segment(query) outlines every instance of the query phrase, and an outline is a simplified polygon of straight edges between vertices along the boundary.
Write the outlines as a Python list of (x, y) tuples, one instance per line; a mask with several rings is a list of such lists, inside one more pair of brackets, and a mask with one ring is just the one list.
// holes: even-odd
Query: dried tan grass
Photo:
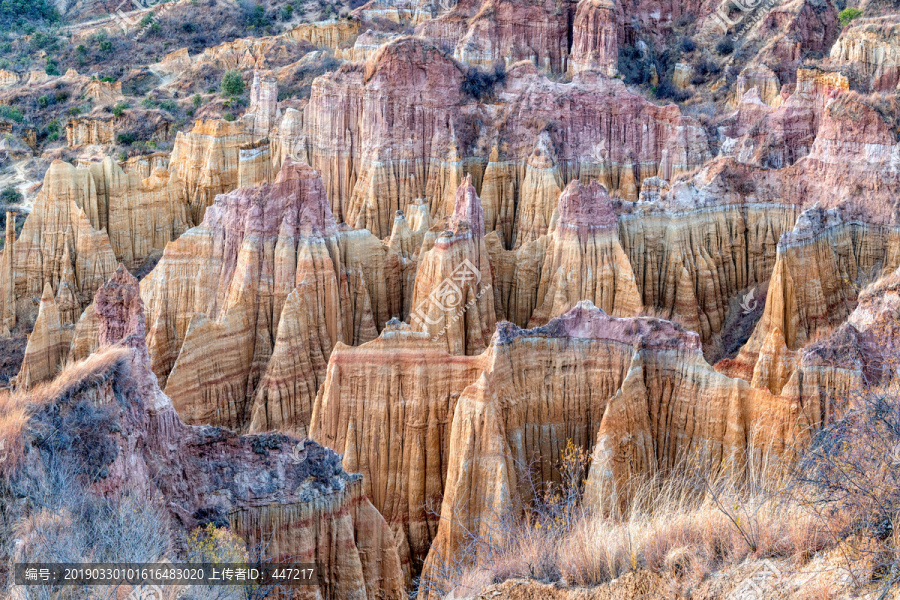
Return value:
[(3, 458), (0, 462), (0, 473), (9, 475), (21, 465), (24, 447), (23, 433), (31, 417), (42, 407), (52, 403), (64, 402), (88, 388), (102, 385), (114, 379), (129, 376), (131, 350), (123, 347), (110, 347), (64, 369), (54, 380), (39, 385), (29, 392), (18, 391), (14, 392), (5, 391), (0, 394), (0, 454)]

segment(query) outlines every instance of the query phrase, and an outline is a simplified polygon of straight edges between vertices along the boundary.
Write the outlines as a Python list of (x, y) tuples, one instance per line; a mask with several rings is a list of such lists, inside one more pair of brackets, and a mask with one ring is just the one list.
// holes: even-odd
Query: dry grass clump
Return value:
[(88, 389), (100, 386), (114, 380), (120, 380), (129, 376), (130, 364), (129, 360), (131, 351), (126, 348), (112, 347), (101, 352), (95, 353), (85, 360), (65, 368), (54, 380), (42, 384), (28, 392), (3, 390), (0, 394), (0, 473), (8, 475), (15, 471), (21, 464), (24, 447), (23, 434), (27, 425), (34, 414), (43, 407), (52, 403), (65, 402)]
[(691, 475), (682, 477), (655, 477), (634, 487), (635, 496), (622, 510), (602, 511), (579, 510), (570, 525), (554, 528), (533, 517), (530, 527), (525, 521), (511, 522), (489, 543), (482, 539), (475, 544), (479, 553), (477, 563), (458, 569), (446, 583), (458, 593), (478, 590), (485, 584), (515, 578), (526, 578), (580, 587), (604, 584), (629, 572), (645, 569), (664, 574), (687, 585), (701, 581), (711, 573), (750, 558), (787, 558), (803, 563), (829, 544), (829, 529), (799, 503), (762, 489), (726, 478), (711, 481), (703, 477)]
[(27, 395), (28, 401), (33, 404), (42, 405), (52, 402), (65, 402), (87, 389), (101, 386), (108, 382), (129, 376), (131, 350), (123, 347), (111, 347), (92, 354), (84, 360), (67, 367), (54, 379), (38, 386)]

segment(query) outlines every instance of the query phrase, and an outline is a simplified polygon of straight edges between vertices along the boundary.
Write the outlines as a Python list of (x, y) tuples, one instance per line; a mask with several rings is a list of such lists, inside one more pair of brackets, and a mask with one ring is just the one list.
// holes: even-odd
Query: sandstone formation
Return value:
[(568, 70), (572, 72), (595, 69), (611, 77), (617, 74), (618, 52), (616, 18), (616, 8), (611, 0), (580, 0), (576, 12), (573, 27), (573, 45), (568, 63)]
[(432, 340), (443, 343), (451, 354), (478, 354), (486, 347), (493, 332), (496, 318), (490, 261), (484, 239), (484, 217), (480, 200), (471, 181), (471, 175), (467, 177), (457, 191), (454, 211), (450, 218), (436, 224), (432, 230), (437, 236), (431, 248), (423, 251), (419, 260), (412, 298), (410, 318), (414, 330), (427, 332)]
[[(15, 321), (30, 323), (35, 319), (38, 300), (48, 283), (54, 296), (65, 290), (69, 300), (76, 303), (75, 318), (90, 301), (95, 291), (115, 270), (117, 263), (109, 237), (100, 229), (98, 196), (91, 170), (78, 169), (56, 160), (49, 169), (43, 186), (35, 201), (34, 206), (14, 244), (7, 244), (3, 251), (4, 263), (9, 266), (0, 275), (0, 286), (5, 292), (0, 300), (3, 304), (2, 313), (10, 318), (15, 314)], [(71, 324), (75, 321), (69, 317), (66, 324)]]
[(162, 169), (155, 169), (150, 177), (144, 178), (136, 172), (125, 173), (111, 158), (107, 157), (102, 162), (92, 163), (86, 168), (76, 168), (60, 161), (54, 161), (48, 170), (41, 190), (17, 240), (5, 247), (3, 260), (6, 267), (0, 275), (0, 286), (4, 291), (2, 311), (8, 318), (31, 322), (35, 317), (35, 305), (45, 285), (49, 284), (60, 305), (64, 324), (72, 326), (90, 301), (95, 291), (115, 269), (118, 261), (133, 269), (139, 268), (149, 256), (160, 251), (186, 228), (187, 215), (184, 206), (170, 188), (168, 173)]
[[(148, 337), (153, 369), (185, 421), (221, 424), (240, 429), (248, 426), (258, 384), (261, 391), (258, 428), (263, 431), (276, 425), (306, 427), (312, 395), (296, 397), (304, 383), (293, 379), (293, 373), (305, 373), (302, 360), (324, 363), (335, 342), (360, 343), (375, 338), (378, 328), (397, 313), (397, 276), (391, 274), (387, 249), (368, 232), (338, 228), (327, 204), (321, 180), (311, 167), (287, 159), (274, 183), (219, 195), (201, 224), (168, 245), (157, 267), (142, 283), (150, 327)], [(309, 355), (296, 355), (297, 343), (308, 348)], [(302, 336), (297, 319), (307, 319)], [(291, 316), (282, 328), (282, 312)], [(268, 372), (270, 357), (276, 358)]]
[(538, 304), (530, 320), (531, 327), (546, 324), (551, 318), (567, 312), (582, 300), (588, 300), (608, 313), (617, 316), (635, 316), (641, 311), (642, 303), (631, 266), (618, 238), (616, 216), (604, 188), (595, 182), (586, 187), (576, 180), (568, 186), (559, 199), (558, 218), (555, 231), (550, 235), (537, 294)]
[(868, 91), (894, 91), (900, 83), (900, 44), (898, 38), (900, 27), (895, 16), (870, 19), (860, 19), (844, 30), (830, 50), (831, 60), (843, 65), (852, 65), (860, 69), (865, 77), (864, 82)]
[(52, 379), (63, 365), (67, 354), (72, 335), (71, 326), (66, 327), (60, 317), (60, 312), (48, 281), (45, 285), (38, 314), (33, 331), (29, 336), (22, 365), (16, 383), (24, 389), (28, 389), (39, 383)]
[(361, 31), (361, 21), (354, 19), (340, 19), (336, 20), (302, 24), (285, 33), (284, 37), (297, 41), (305, 41), (316, 47), (323, 47), (338, 50), (354, 39)]
[[(425, 198), (436, 218), (450, 215), (453, 196), (465, 171), (470, 171), (482, 198), (487, 231), (500, 230), (505, 247), (517, 246), (546, 232), (547, 221), (565, 184), (579, 177), (584, 183), (596, 179), (614, 194), (637, 199), (641, 180), (654, 175), (669, 179), (702, 163), (710, 154), (699, 124), (681, 115), (676, 106), (655, 106), (628, 92), (622, 82), (589, 71), (576, 74), (571, 85), (550, 82), (529, 65), (516, 65), (506, 73), (505, 83), (492, 91), (499, 102), (475, 101), (460, 91), (466, 74), (435, 47), (418, 38), (403, 38), (386, 44), (361, 67), (345, 68), (317, 79), (303, 117), (308, 161), (322, 173), (335, 217), (383, 238), (389, 236), (393, 215), (416, 198)], [(477, 118), (482, 123), (476, 131), (471, 123)]]
[(170, 158), (170, 184), (174, 192), (189, 208), (189, 225), (199, 224), (207, 207), (211, 205), (216, 195), (236, 189), (238, 180), (239, 150), (242, 146), (253, 141), (244, 124), (238, 121), (206, 120), (200, 119), (190, 133), (178, 132)]
[(66, 125), (66, 136), (68, 147), (75, 147), (87, 144), (110, 144), (115, 142), (115, 128), (112, 119), (74, 118), (68, 121)]
[[(452, 556), (469, 534), (484, 533), (516, 505), (517, 498), (530, 499), (531, 487), (523, 482), (524, 468), (528, 468), (540, 494), (547, 482), (559, 479), (554, 462), (569, 441), (592, 452), (586, 500), (594, 506), (626, 499), (628, 480), (639, 473), (653, 473), (689, 458), (716, 468), (744, 470), (749, 447), (782, 454), (805, 422), (803, 411), (792, 411), (790, 404), (764, 390), (717, 373), (702, 358), (699, 337), (668, 322), (648, 318), (612, 319), (586, 301), (565, 315), (539, 328), (524, 331), (508, 323), (500, 325), (484, 358), (487, 364), (481, 376), (460, 394), (450, 430), (447, 472), (439, 528), (425, 567), (426, 574), (437, 575), (445, 559)], [(603, 357), (596, 361), (584, 361), (583, 356)]]
[(338, 455), (311, 442), (300, 442), (280, 434), (241, 437), (225, 430), (208, 427), (190, 427), (182, 424), (151, 372), (144, 337), (143, 307), (137, 281), (122, 268), (100, 289), (94, 302), (99, 322), (99, 352), (67, 369), (59, 379), (27, 399), (36, 407), (23, 443), (33, 450), (25, 455), (30, 467), (18, 473), (20, 480), (40, 473), (53, 448), (40, 435), (62, 428), (75, 411), (105, 410), (113, 414), (118, 428), (92, 430), (89, 444), (114, 450), (91, 457), (77, 455), (89, 449), (84, 443), (67, 449), (71, 459), (99, 460), (100, 475), (87, 485), (92, 493), (109, 497), (123, 491), (162, 496), (176, 526), (186, 532), (210, 519), (227, 519), (234, 531), (252, 545), (264, 541), (269, 559), (314, 562), (321, 566), (317, 581), (301, 596), (312, 598), (401, 598), (405, 582), (389, 527), (363, 493), (361, 477), (342, 471)]
[(776, 74), (764, 64), (748, 67), (742, 70), (737, 80), (731, 105), (736, 106), (750, 89), (755, 88), (760, 99), (768, 105), (776, 108), (781, 104), (780, 83)]
[(278, 106), (278, 94), (277, 79), (271, 75), (265, 74), (261, 76), (258, 71), (254, 71), (254, 75), (250, 91), (250, 106), (243, 119), (252, 135), (256, 137), (266, 137), (279, 119), (281, 115)]
[(723, 363), (721, 370), (748, 380), (757, 377), (756, 369), (760, 361), (770, 360), (764, 356), (764, 348), (771, 346), (770, 336), (782, 336), (787, 350), (798, 350), (807, 344), (818, 331), (841, 325), (855, 308), (859, 291), (885, 274), (893, 272), (900, 264), (900, 233), (895, 228), (868, 224), (842, 217), (840, 209), (826, 210), (817, 205), (801, 214), (793, 231), (783, 235), (779, 241), (776, 263), (769, 286), (763, 315), (752, 335), (735, 360)]
[(321, 392), (316, 399), (310, 430), (311, 438), (343, 455), (344, 470), (362, 473), (365, 493), (395, 532), (401, 557), (409, 561), (404, 567), (418, 573), (439, 526), (438, 510), (446, 480), (449, 447), (450, 425), (457, 399), (464, 388), (477, 379), (486, 364), (483, 356), (467, 357), (448, 354), (443, 344), (431, 341), (425, 332), (415, 332), (405, 323), (391, 320), (377, 339), (356, 348), (339, 344), (333, 351)]

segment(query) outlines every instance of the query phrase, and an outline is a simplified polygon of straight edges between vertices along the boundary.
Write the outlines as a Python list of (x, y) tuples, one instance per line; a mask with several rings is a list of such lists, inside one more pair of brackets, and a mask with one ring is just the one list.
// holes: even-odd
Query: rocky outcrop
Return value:
[(304, 23), (284, 33), (284, 37), (297, 41), (303, 41), (317, 47), (337, 50), (344, 47), (356, 37), (361, 31), (362, 22), (356, 19), (338, 19), (331, 21), (323, 21), (312, 23)]
[(76, 412), (106, 411), (117, 427), (91, 429), (88, 438), (66, 448), (66, 459), (91, 461), (101, 474), (85, 484), (89, 491), (105, 498), (127, 492), (161, 497), (175, 527), (186, 533), (210, 520), (228, 522), (234, 531), (252, 545), (261, 543), (269, 559), (301, 561), (320, 564), (319, 579), (309, 591), (319, 598), (402, 598), (404, 579), (390, 528), (364, 495), (361, 477), (342, 470), (338, 455), (310, 441), (300, 442), (280, 434), (240, 437), (230, 431), (209, 427), (192, 427), (182, 424), (167, 397), (160, 391), (148, 366), (141, 298), (136, 280), (121, 267), (106, 285), (101, 287), (94, 302), (99, 323), (98, 351), (85, 360), (66, 369), (58, 379), (25, 400), (35, 406), (23, 444), (32, 450), (25, 455), (29, 467), (18, 472), (17, 478), (39, 477), (50, 454), (60, 450), (41, 435), (66, 429), (65, 423), (78, 423)]
[(312, 438), (342, 455), (344, 469), (361, 473), (366, 494), (388, 522), (395, 534), (401, 557), (409, 561), (404, 566), (414, 574), (418, 573), (439, 526), (438, 509), (446, 483), (451, 422), (457, 399), (464, 388), (476, 380), (485, 364), (483, 356), (467, 357), (448, 354), (443, 344), (431, 341), (426, 333), (412, 331), (407, 324), (391, 320), (376, 340), (355, 348), (339, 344), (332, 354), (321, 392), (316, 399), (310, 433)]
[(66, 327), (60, 317), (60, 312), (48, 281), (45, 285), (37, 318), (32, 332), (29, 336), (22, 364), (15, 383), (23, 389), (29, 389), (40, 383), (47, 381), (55, 377), (64, 364), (72, 336), (71, 326)]
[(280, 118), (281, 114), (278, 105), (278, 90), (277, 79), (269, 74), (261, 74), (255, 70), (250, 90), (250, 105), (243, 119), (252, 135), (256, 138), (268, 136), (271, 130)]
[[(419, 197), (429, 202), (434, 218), (450, 215), (453, 197), (466, 169), (472, 172), (484, 206), (487, 231), (500, 230), (505, 248), (519, 245), (542, 234), (562, 188), (572, 179), (597, 180), (613, 194), (637, 199), (641, 180), (654, 175), (669, 179), (702, 163), (710, 155), (704, 133), (697, 123), (681, 115), (676, 106), (656, 106), (629, 92), (622, 82), (591, 72), (578, 73), (571, 84), (554, 83), (541, 76), (534, 67), (523, 63), (508, 69), (504, 83), (495, 85), (491, 97), (478, 102), (461, 91), (466, 74), (435, 47), (420, 39), (404, 37), (383, 46), (362, 68), (348, 67), (317, 79), (303, 117), (309, 163), (322, 172), (336, 218), (371, 231), (380, 238), (389, 236), (394, 214)], [(477, 131), (471, 124), (480, 121)]]
[(92, 79), (87, 85), (85, 92), (86, 96), (94, 100), (96, 106), (103, 105), (112, 105), (124, 100), (122, 92), (122, 81), (105, 81), (98, 79)]
[(780, 91), (781, 86), (777, 75), (764, 64), (744, 68), (738, 77), (735, 87), (731, 105), (736, 107), (742, 100), (747, 92), (756, 87), (758, 96), (765, 104), (777, 108), (782, 102)]
[(830, 59), (842, 65), (851, 65), (861, 70), (864, 77), (863, 82), (867, 91), (894, 91), (900, 83), (900, 28), (895, 15), (872, 19), (859, 19), (845, 29), (830, 50)]
[[(327, 205), (321, 180), (313, 168), (287, 159), (274, 183), (220, 195), (201, 224), (168, 246), (160, 262), (142, 284), (150, 326), (148, 338), (153, 369), (186, 422), (215, 423), (239, 429), (247, 428), (252, 414), (259, 414), (258, 428), (266, 430), (277, 425), (306, 427), (309, 412), (293, 391), (303, 384), (290, 378), (291, 369), (303, 369), (302, 360), (316, 361), (312, 354), (295, 355), (297, 344), (304, 344), (304, 336), (310, 336), (309, 351), (320, 350), (322, 363), (337, 340), (355, 344), (375, 338), (378, 328), (397, 312), (396, 277), (390, 274), (388, 250), (368, 232), (339, 229)], [(258, 384), (263, 394), (259, 411), (252, 408)], [(298, 330), (300, 318), (307, 319), (305, 335)], [(268, 372), (270, 356), (278, 359)], [(291, 320), (282, 323), (283, 311)]]
[(584, 70), (595, 69), (611, 77), (617, 74), (618, 52), (616, 16), (616, 8), (612, 0), (581, 0), (578, 4), (575, 15), (573, 27), (573, 43), (568, 64), (569, 73)]
[(484, 218), (481, 203), (468, 175), (457, 191), (454, 211), (450, 218), (435, 225), (431, 230), (437, 235), (430, 249), (423, 248), (413, 290), (410, 318), (414, 330), (428, 332), (432, 341), (443, 343), (451, 354), (477, 354), (484, 350), (493, 332), (496, 320), (491, 264), (484, 239)]
[(177, 195), (189, 208), (189, 225), (201, 223), (205, 211), (217, 194), (226, 193), (236, 189), (238, 181), (239, 149), (254, 140), (243, 123), (238, 121), (207, 120), (199, 119), (190, 133), (178, 132), (170, 159), (170, 175), (172, 188)]
[(718, 368), (724, 372), (750, 380), (755, 377), (757, 368), (768, 370), (768, 366), (757, 364), (770, 360), (766, 356), (773, 342), (769, 338), (774, 335), (782, 335), (786, 349), (793, 351), (804, 347), (818, 332), (840, 325), (855, 309), (859, 291), (885, 274), (892, 272), (900, 265), (900, 233), (896, 229), (868, 224), (846, 218), (838, 209), (827, 210), (815, 205), (800, 216), (793, 231), (783, 235), (779, 241), (776, 263), (769, 286), (764, 313), (750, 338), (734, 361), (727, 361)]
[[(675, 466), (681, 460), (693, 460), (714, 468), (744, 470), (748, 448), (752, 447), (779, 454), (786, 452), (804, 418), (802, 411), (792, 412), (790, 404), (768, 392), (717, 373), (702, 358), (699, 336), (664, 321), (648, 318), (614, 319), (586, 302), (543, 327), (523, 331), (508, 323), (500, 325), (485, 356), (487, 364), (479, 379), (464, 390), (457, 401), (450, 432), (447, 473), (438, 532), (425, 567), (427, 576), (438, 575), (443, 561), (455, 554), (467, 536), (485, 533), (521, 500), (527, 500), (560, 477), (554, 462), (568, 443), (592, 452), (586, 499), (593, 507), (626, 499), (628, 479)], [(596, 361), (583, 361), (584, 356), (603, 357)], [(524, 478), (524, 464), (532, 474)]]
[(529, 321), (529, 326), (534, 327), (545, 324), (552, 318), (567, 312), (582, 300), (588, 300), (608, 313), (617, 316), (636, 316), (642, 309), (641, 299), (629, 261), (619, 241), (616, 216), (605, 189), (594, 181), (586, 187), (576, 180), (570, 184), (559, 198), (558, 217), (554, 230), (549, 236), (537, 293), (538, 303)]
[(115, 142), (115, 127), (112, 119), (90, 118), (73, 118), (68, 121), (66, 125), (66, 136), (68, 147), (76, 147), (88, 144), (111, 144)]
[(95, 291), (115, 270), (117, 261), (108, 235), (100, 229), (100, 205), (95, 181), (89, 169), (77, 169), (60, 161), (54, 161), (46, 174), (43, 186), (16, 242), (5, 247), (4, 255), (11, 254), (9, 259), (3, 259), (8, 268), (0, 272), (0, 289), (6, 290), (0, 300), (3, 304), (2, 313), (10, 319), (14, 313), (16, 322), (32, 323), (37, 315), (37, 305), (46, 284), (50, 285), (53, 295), (65, 294), (67, 301), (75, 303), (74, 316), (66, 318), (67, 324), (72, 324), (83, 308), (88, 305)]
[(271, 154), (271, 148), (268, 138), (262, 138), (261, 140), (243, 145), (238, 149), (238, 173), (237, 184), (238, 188), (259, 186), (265, 183), (271, 183), (274, 176), (273, 169), (273, 162)]

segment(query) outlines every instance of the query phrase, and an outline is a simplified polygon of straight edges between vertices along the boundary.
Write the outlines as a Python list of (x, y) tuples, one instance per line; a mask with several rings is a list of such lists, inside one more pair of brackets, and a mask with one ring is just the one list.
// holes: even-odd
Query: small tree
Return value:
[(244, 93), (245, 86), (240, 72), (235, 70), (229, 70), (223, 75), (220, 86), (220, 91), (223, 96), (238, 96)]
[(863, 11), (857, 8), (846, 8), (840, 12), (838, 16), (841, 26), (845, 27), (850, 24), (850, 22), (861, 16)]
[(23, 198), (22, 194), (15, 188), (11, 186), (7, 186), (0, 194), (0, 203), (5, 204), (12, 204), (21, 202)]

